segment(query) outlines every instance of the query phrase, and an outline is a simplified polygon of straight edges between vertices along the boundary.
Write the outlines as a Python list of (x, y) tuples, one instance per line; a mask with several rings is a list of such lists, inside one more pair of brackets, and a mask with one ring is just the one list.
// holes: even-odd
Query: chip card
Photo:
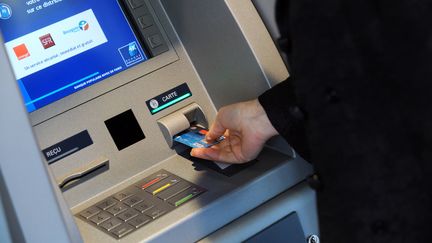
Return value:
[(205, 138), (206, 133), (209, 131), (201, 127), (195, 126), (191, 126), (190, 128), (183, 132), (178, 135), (174, 136), (174, 141), (184, 144), (192, 148), (208, 148), (216, 144), (217, 144), (225, 138), (222, 136), (218, 139), (215, 141), (211, 142), (207, 142)]

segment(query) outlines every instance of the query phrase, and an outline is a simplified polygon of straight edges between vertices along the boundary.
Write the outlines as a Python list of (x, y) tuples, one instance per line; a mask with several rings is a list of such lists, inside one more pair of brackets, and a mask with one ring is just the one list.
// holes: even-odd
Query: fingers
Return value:
[(217, 139), (224, 134), (227, 129), (228, 128), (224, 126), (223, 123), (224, 114), (222, 110), (217, 114), (215, 121), (208, 132), (206, 136), (206, 140), (209, 141), (213, 141)]
[(219, 157), (219, 151), (216, 151), (216, 149), (210, 148), (196, 148), (192, 149), (190, 154), (191, 156), (199, 158), (208, 160), (217, 161)]
[(210, 148), (196, 148), (192, 149), (190, 154), (191, 156), (203, 159), (219, 162), (223, 162), (237, 164), (244, 163), (248, 161), (239, 160), (235, 155), (228, 147), (224, 146), (214, 146)]
[(213, 141), (225, 134), (226, 129), (221, 122), (220, 115), (218, 114), (215, 121), (209, 130), (206, 136), (206, 140), (209, 141)]

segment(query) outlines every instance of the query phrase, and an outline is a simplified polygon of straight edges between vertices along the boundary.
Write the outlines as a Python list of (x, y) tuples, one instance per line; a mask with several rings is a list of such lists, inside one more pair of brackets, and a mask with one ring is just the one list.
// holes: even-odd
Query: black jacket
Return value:
[[(429, 185), (429, 177), (432, 173), (432, 73), (432, 1), (420, 0), (387, 1), (381, 0), (348, 1), (344, 0), (311, 1), (307, 0), (279, 0), (277, 11), (277, 18), (282, 34), (281, 47), (288, 55), (291, 78), (261, 95), (259, 99), (274, 126), (287, 141), (300, 151), (309, 151), (309, 159), (315, 166), (323, 181), (324, 189), (318, 193), (320, 224), (323, 242), (430, 242), (428, 234), (432, 224), (429, 218), (432, 213), (432, 190)], [(297, 136), (301, 127), (305, 126), (307, 145)], [(299, 112), (298, 106), (305, 114), (306, 120)]]

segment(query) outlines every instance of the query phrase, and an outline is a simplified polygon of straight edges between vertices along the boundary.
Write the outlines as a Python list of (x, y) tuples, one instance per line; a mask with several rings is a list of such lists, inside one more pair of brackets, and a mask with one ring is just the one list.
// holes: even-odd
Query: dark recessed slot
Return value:
[(197, 171), (207, 170), (210, 169), (219, 173), (226, 176), (230, 177), (251, 166), (255, 164), (259, 160), (254, 160), (250, 162), (242, 164), (233, 164), (228, 167), (224, 169), (222, 169), (212, 161), (201, 159), (194, 157), (190, 156), (190, 149), (183, 150), (186, 146), (182, 145), (178, 145), (176, 149), (176, 151), (183, 151), (177, 154), (193, 162), (193, 165)]
[(127, 111), (122, 113), (116, 116), (105, 121), (105, 124), (115, 143), (118, 149), (121, 150), (126, 148), (146, 138), (139, 124), (131, 109)]
[(109, 170), (109, 162), (107, 159), (106, 161), (86, 170), (85, 170), (80, 173), (71, 174), (69, 177), (64, 179), (59, 185), (59, 186), (62, 191), (63, 192), (84, 182), (85, 182), (90, 179), (95, 177), (108, 170)]

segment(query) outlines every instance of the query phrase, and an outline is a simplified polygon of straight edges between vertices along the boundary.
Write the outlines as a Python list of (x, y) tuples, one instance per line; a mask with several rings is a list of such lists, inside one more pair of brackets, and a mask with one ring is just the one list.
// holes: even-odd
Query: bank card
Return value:
[(222, 141), (225, 137), (221, 136), (220, 138), (215, 141), (210, 142), (206, 141), (205, 136), (207, 134), (208, 130), (199, 126), (191, 126), (190, 128), (183, 132), (178, 135), (174, 136), (174, 141), (184, 144), (192, 148), (208, 148)]

